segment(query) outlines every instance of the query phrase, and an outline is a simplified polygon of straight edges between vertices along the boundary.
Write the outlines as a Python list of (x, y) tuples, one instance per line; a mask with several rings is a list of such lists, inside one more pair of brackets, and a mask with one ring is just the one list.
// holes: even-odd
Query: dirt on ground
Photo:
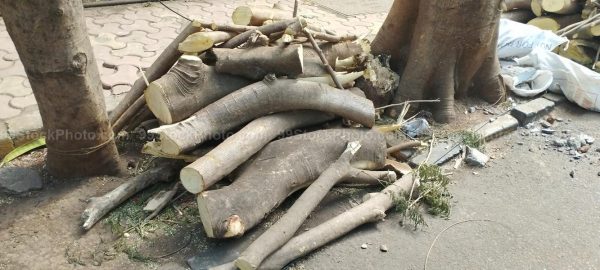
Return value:
[[(493, 158), (485, 168), (475, 168), (464, 165), (458, 170), (453, 170), (454, 161), (444, 167), (451, 179), (452, 209), (448, 220), (425, 215), (428, 226), (414, 230), (409, 226), (399, 226), (399, 214), (392, 213), (382, 222), (366, 225), (290, 266), (291, 269), (422, 269), (427, 258), (426, 269), (496, 269), (503, 268), (600, 269), (600, 175), (600, 155), (597, 144), (579, 159), (575, 159), (564, 149), (559, 150), (551, 145), (552, 138), (583, 133), (600, 139), (600, 119), (597, 113), (586, 112), (571, 105), (563, 105), (553, 113), (565, 120), (554, 127), (558, 132), (552, 136), (533, 135), (529, 129), (522, 129), (484, 145), (484, 152)], [(43, 166), (45, 150), (37, 150), (13, 162), (9, 166), (31, 167), (42, 173), (44, 180), (44, 189), (21, 196), (0, 195), (0, 269), (187, 269), (187, 259), (197, 256), (192, 262), (198, 265), (213, 265), (230, 259), (266, 226), (262, 226), (243, 239), (222, 241), (210, 240), (205, 237), (198, 215), (194, 196), (181, 191), (177, 200), (150, 223), (142, 224), (146, 214), (141, 209), (148, 198), (158, 190), (170, 188), (169, 183), (150, 188), (128, 201), (87, 232), (80, 230), (80, 216), (90, 197), (103, 195), (123, 182), (121, 178), (107, 177), (67, 180), (55, 179), (45, 173)], [(475, 113), (461, 113), (455, 124), (435, 127), (436, 137), (448, 137), (505, 111), (504, 105), (492, 107), (468, 100), (456, 106), (462, 112), (476, 107)], [(358, 204), (362, 195), (371, 190), (335, 189), (304, 226), (302, 232), (334, 215)], [(131, 175), (137, 173), (150, 163), (149, 158), (133, 154), (136, 147), (129, 147), (122, 156), (128, 163)], [(264, 223), (272, 222), (290, 205), (288, 201)], [(382, 244), (388, 248), (387, 252), (379, 251)]]

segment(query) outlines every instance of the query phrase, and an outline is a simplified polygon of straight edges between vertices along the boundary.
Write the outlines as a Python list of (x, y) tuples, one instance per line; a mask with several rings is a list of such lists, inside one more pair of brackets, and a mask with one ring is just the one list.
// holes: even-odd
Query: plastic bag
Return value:
[(519, 66), (531, 66), (539, 70), (548, 70), (552, 72), (554, 80), (549, 90), (559, 90), (571, 101), (586, 109), (596, 111), (600, 111), (600, 74), (593, 71), (569, 59), (548, 51), (540, 49), (535, 49), (532, 53), (524, 57), (515, 60)]
[(543, 30), (537, 27), (505, 19), (500, 20), (498, 43), (497, 48), (499, 58), (507, 58), (522, 57), (533, 51), (533, 49), (538, 48), (543, 49), (550, 52), (563, 43), (568, 42), (568, 38), (561, 37), (548, 30)]
[(511, 91), (512, 91), (519, 96), (524, 97), (533, 97), (547, 90), (551, 85), (553, 81), (553, 76), (552, 72), (545, 70), (537, 70), (532, 67), (523, 67), (512, 65), (502, 65), (502, 76), (504, 80), (509, 86)]

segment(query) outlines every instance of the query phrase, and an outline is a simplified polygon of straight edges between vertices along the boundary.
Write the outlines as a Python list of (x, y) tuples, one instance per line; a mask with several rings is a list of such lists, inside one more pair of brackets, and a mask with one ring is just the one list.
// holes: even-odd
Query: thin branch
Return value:
[(317, 53), (323, 64), (330, 75), (335, 84), (337, 88), (342, 89), (344, 89), (337, 77), (336, 73), (328, 62), (323, 52), (318, 45), (315, 40), (310, 30), (304, 29), (303, 30), (304, 34), (305, 33), (309, 40), (313, 48)]
[(298, 14), (299, 4), (299, 0), (295, 0), (294, 2), (293, 17), (294, 18), (296, 18)]
[(404, 106), (405, 104), (418, 103), (436, 103), (440, 102), (440, 99), (437, 99), (433, 100), (412, 100), (399, 103), (391, 104), (384, 106), (376, 108), (376, 110), (384, 109), (392, 107), (400, 106)]

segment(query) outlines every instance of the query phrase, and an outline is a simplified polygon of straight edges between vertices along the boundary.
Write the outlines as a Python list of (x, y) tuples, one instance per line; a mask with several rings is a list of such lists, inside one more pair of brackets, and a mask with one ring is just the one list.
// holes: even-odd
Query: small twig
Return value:
[(597, 51), (595, 58), (594, 63), (592, 67), (592, 69), (596, 69), (596, 66), (600, 58), (600, 46), (598, 46)]
[(492, 220), (485, 219), (482, 219), (478, 220), (466, 220), (458, 222), (455, 223), (447, 227), (440, 232), (439, 232), (430, 246), (430, 247), (427, 253), (423, 267), (424, 270), (428, 269), (427, 268), (427, 265), (430, 254), (434, 246), (439, 238), (444, 232), (457, 225), (469, 222), (495, 222)]
[(331, 66), (328, 62), (323, 52), (318, 45), (315, 40), (310, 30), (304, 29), (303, 30), (304, 34), (305, 33), (309, 40), (313, 48), (317, 53), (323, 64), (330, 75), (336, 86), (340, 89), (344, 89), (340, 82), (339, 81), (335, 72)]
[(405, 149), (413, 148), (421, 146), (423, 144), (419, 141), (411, 141), (407, 142), (404, 142), (397, 145), (391, 147), (387, 149), (387, 154), (390, 155)]
[(293, 17), (294, 18), (296, 18), (298, 14), (299, 4), (299, 0), (295, 0), (294, 2)]
[(417, 103), (437, 103), (441, 101), (438, 99), (434, 99), (436, 100), (412, 100), (399, 103), (391, 104), (384, 106), (376, 108), (376, 110), (385, 109), (390, 107), (403, 106), (406, 104)]

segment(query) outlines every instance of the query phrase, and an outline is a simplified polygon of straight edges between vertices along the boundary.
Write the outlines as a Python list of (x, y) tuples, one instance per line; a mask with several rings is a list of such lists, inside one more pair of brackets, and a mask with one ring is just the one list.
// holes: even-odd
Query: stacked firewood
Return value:
[(573, 60), (583, 65), (595, 68), (599, 65), (598, 58), (600, 43), (600, 1), (596, 0), (506, 0), (503, 6), (503, 17), (536, 26), (542, 29), (550, 30), (562, 36), (569, 38), (570, 42), (557, 49), (557, 53), (563, 56)]
[[(164, 164), (135, 178), (125, 187), (103, 197), (94, 199), (84, 214), (84, 228), (88, 229), (111, 208), (142, 188), (155, 182), (154, 178), (167, 178), (177, 173), (184, 189), (197, 196), (200, 217), (207, 235), (212, 238), (240, 237), (257, 225), (292, 193), (307, 188), (284, 216), (252, 244), (234, 263), (240, 269), (278, 269), (364, 223), (382, 219), (396, 199), (412, 192), (416, 187), (410, 174), (399, 179), (405, 171), (383, 168), (398, 168), (398, 163), (390, 156), (403, 147), (387, 148), (385, 137), (374, 126), (379, 106), (388, 104), (400, 78), (388, 68), (386, 57), (373, 57), (369, 52), (368, 42), (355, 36), (339, 36), (276, 6), (272, 8), (238, 7), (233, 14), (233, 26), (196, 22), (191, 23), (147, 72), (144, 81), (148, 84), (144, 91), (133, 89), (113, 116), (113, 121), (120, 124), (115, 130), (132, 124), (141, 112), (150, 111), (162, 125), (149, 131), (156, 139), (145, 144), (143, 152), (164, 158), (194, 161), (180, 168), (174, 163)], [(294, 237), (297, 230), (334, 185), (382, 185), (387, 187), (380, 193), (372, 194), (364, 203), (321, 225)], [(234, 181), (219, 189), (215, 184), (227, 178)], [(299, 129), (311, 131), (287, 137)], [(166, 64), (173, 68), (160, 74)], [(215, 147), (206, 146), (208, 141), (219, 144)]]

